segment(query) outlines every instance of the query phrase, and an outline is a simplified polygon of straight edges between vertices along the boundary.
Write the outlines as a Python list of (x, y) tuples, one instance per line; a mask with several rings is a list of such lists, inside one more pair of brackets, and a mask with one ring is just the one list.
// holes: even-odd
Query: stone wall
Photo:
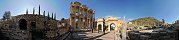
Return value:
[[(44, 17), (41, 15), (37, 15), (33, 14), (35, 15), (31, 14), (22, 14), (24, 15), (20, 15), (13, 17), (14, 18), (8, 20), (4, 20), (0, 22), (0, 26), (1, 34), (4, 34), (2, 35), (8, 38), (6, 39), (15, 40), (36, 40), (34, 39), (38, 40), (42, 40), (45, 39), (49, 40), (53, 40), (57, 39), (58, 35), (57, 21), (52, 19), (45, 21)], [(26, 26), (27, 28), (22, 30), (21, 28), (20, 30), (20, 28), (19, 24), (20, 26), (19, 21), (20, 20), (22, 19), (26, 20)], [(31, 25), (34, 24), (36, 25)], [(22, 23), (21, 25), (23, 25)], [(1, 40), (1, 36), (0, 38)]]
[(147, 33), (133, 32), (129, 32), (128, 35), (129, 36), (129, 40), (178, 40), (178, 33), (176, 32), (155, 32)]

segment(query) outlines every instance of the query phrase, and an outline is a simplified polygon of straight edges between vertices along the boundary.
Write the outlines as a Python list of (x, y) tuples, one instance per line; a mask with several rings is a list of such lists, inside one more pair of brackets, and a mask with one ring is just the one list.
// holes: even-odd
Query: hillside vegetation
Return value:
[(135, 29), (143, 29), (145, 25), (147, 27), (152, 27), (156, 25), (161, 23), (162, 22), (158, 20), (153, 17), (143, 17), (145, 18), (140, 18), (130, 21), (131, 23), (132, 21), (132, 24), (128, 24), (128, 28)]
[(141, 26), (152, 26), (160, 23), (162, 22), (158, 20), (153, 17), (144, 17), (146, 18), (141, 18), (130, 21), (131, 22), (136, 25)]

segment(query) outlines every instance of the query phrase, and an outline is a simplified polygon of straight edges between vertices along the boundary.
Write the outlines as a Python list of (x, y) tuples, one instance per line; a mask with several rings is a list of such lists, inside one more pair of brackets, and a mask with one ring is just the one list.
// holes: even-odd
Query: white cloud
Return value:
[[(27, 14), (25, 13), (11, 13), (12, 16), (18, 16), (16, 15)], [(33, 14), (29, 12), (28, 14)], [(34, 13), (37, 14), (37, 13), (38, 12)]]

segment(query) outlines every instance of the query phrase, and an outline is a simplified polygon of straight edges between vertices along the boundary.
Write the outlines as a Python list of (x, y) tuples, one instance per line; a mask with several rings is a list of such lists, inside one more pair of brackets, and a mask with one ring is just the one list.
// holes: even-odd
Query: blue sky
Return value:
[[(114, 16), (121, 17), (126, 16), (127, 21), (128, 20), (131, 20), (143, 17), (154, 17), (158, 19), (158, 20), (165, 19), (167, 23), (171, 23), (174, 22), (174, 21), (179, 19), (179, 0), (1, 0), (0, 3), (0, 18), (2, 18), (2, 14), (3, 15), (5, 11), (11, 11), (11, 13), (13, 16), (23, 14), (25, 14), (27, 8), (30, 11), (28, 12), (32, 14), (32, 10), (34, 6), (36, 10), (36, 13), (38, 13), (38, 5), (42, 6), (41, 7), (41, 12), (46, 11), (46, 15), (49, 10), (50, 13), (54, 12), (52, 13), (57, 13), (57, 19), (65, 18), (69, 18), (69, 14), (70, 2), (73, 2), (78, 1), (82, 3), (80, 4), (84, 4), (86, 5), (90, 8), (94, 10), (95, 10), (95, 16), (96, 18), (100, 18), (108, 16)], [(118, 19), (123, 19), (121, 18), (120, 18)]]

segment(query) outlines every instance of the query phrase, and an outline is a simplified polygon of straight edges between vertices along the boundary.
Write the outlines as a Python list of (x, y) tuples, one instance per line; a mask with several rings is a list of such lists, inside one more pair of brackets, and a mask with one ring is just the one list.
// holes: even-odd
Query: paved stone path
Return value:
[(115, 35), (114, 31), (109, 31), (111, 32), (98, 38), (96, 39), (108, 40), (114, 40), (115, 36)]
[(101, 33), (97, 33), (97, 32), (96, 30), (93, 34), (90, 30), (89, 32), (76, 32), (72, 34), (72, 36), (73, 34), (72, 39), (77, 40), (114, 40), (116, 35), (115, 35), (114, 31), (106, 32), (105, 34)]

